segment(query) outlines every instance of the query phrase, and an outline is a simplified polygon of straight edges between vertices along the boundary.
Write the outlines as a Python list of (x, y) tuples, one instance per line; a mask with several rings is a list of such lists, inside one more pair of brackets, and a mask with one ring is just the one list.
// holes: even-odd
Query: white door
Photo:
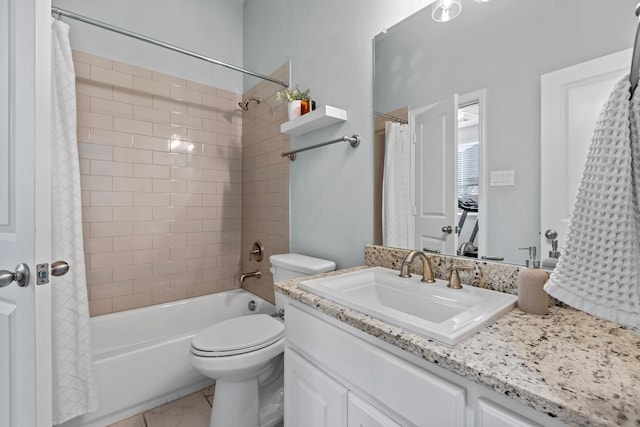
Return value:
[(550, 242), (545, 236), (545, 232), (550, 229), (558, 233), (558, 243), (560, 248), (564, 240), (586, 158), (598, 117), (615, 84), (629, 69), (631, 61), (631, 50), (626, 50), (546, 74), (541, 77), (541, 258), (546, 258), (551, 248)]
[(314, 366), (308, 362), (294, 351), (287, 347), (285, 351), (285, 414), (284, 418), (286, 426), (325, 427), (342, 427), (347, 425), (347, 402), (348, 390)]
[(457, 166), (457, 120), (458, 98), (456, 93), (450, 97), (429, 107), (412, 112), (415, 138), (415, 164), (416, 244), (417, 248), (449, 254), (455, 254), (457, 247), (456, 218), (457, 206), (456, 172)]
[(3, 274), (6, 286), (0, 287), (0, 426), (16, 427), (29, 426), (47, 427), (51, 425), (51, 378), (50, 285), (36, 286), (34, 278), (37, 259), (49, 263), (50, 237), (49, 167), (48, 144), (49, 139), (50, 61), (50, 2), (39, 0), (0, 0), (0, 237), (0, 269), (12, 272), (18, 264), (26, 263), (31, 271), (31, 279), (22, 287)]

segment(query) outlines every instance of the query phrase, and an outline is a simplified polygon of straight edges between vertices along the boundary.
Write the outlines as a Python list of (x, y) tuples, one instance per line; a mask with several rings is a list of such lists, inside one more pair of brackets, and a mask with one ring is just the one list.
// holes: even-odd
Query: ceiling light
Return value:
[(459, 15), (462, 9), (461, 0), (438, 0), (433, 4), (432, 11), (432, 17), (435, 21), (440, 22), (447, 22), (453, 19)]

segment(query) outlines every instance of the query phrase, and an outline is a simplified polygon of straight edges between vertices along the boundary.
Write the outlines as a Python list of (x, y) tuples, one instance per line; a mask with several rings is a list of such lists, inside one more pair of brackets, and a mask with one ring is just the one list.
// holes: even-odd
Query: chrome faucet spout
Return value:
[(261, 271), (259, 270), (255, 270), (257, 271), (246, 273), (241, 273), (240, 278), (240, 282), (242, 283), (247, 279), (252, 277), (259, 278), (261, 277)]
[(428, 283), (435, 283), (433, 272), (431, 265), (431, 257), (426, 255), (423, 251), (415, 250), (409, 253), (403, 260), (400, 272), (400, 277), (405, 278), (411, 278), (411, 266), (416, 256), (418, 256), (422, 259), (423, 267), (422, 281)]

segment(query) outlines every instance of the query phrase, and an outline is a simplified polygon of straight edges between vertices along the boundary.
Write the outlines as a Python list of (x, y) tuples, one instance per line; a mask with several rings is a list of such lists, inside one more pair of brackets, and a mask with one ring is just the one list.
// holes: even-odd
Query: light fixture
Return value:
[(459, 15), (462, 9), (461, 0), (438, 0), (433, 4), (432, 11), (432, 18), (437, 22), (447, 22), (453, 19)]

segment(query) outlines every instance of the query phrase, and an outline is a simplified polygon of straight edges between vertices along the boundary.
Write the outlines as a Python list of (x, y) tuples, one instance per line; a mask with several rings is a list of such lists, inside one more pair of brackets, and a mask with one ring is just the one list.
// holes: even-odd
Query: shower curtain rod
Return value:
[(408, 124), (408, 121), (385, 113), (381, 113), (376, 111), (374, 114), (381, 117), (403, 124)]
[(171, 50), (180, 53), (211, 63), (218, 65), (256, 77), (276, 83), (284, 87), (289, 87), (289, 83), (269, 77), (265, 75), (238, 67), (200, 54), (139, 34), (81, 15), (53, 6), (50, 11), (59, 19), (63, 16), (92, 25), (145, 42)]

